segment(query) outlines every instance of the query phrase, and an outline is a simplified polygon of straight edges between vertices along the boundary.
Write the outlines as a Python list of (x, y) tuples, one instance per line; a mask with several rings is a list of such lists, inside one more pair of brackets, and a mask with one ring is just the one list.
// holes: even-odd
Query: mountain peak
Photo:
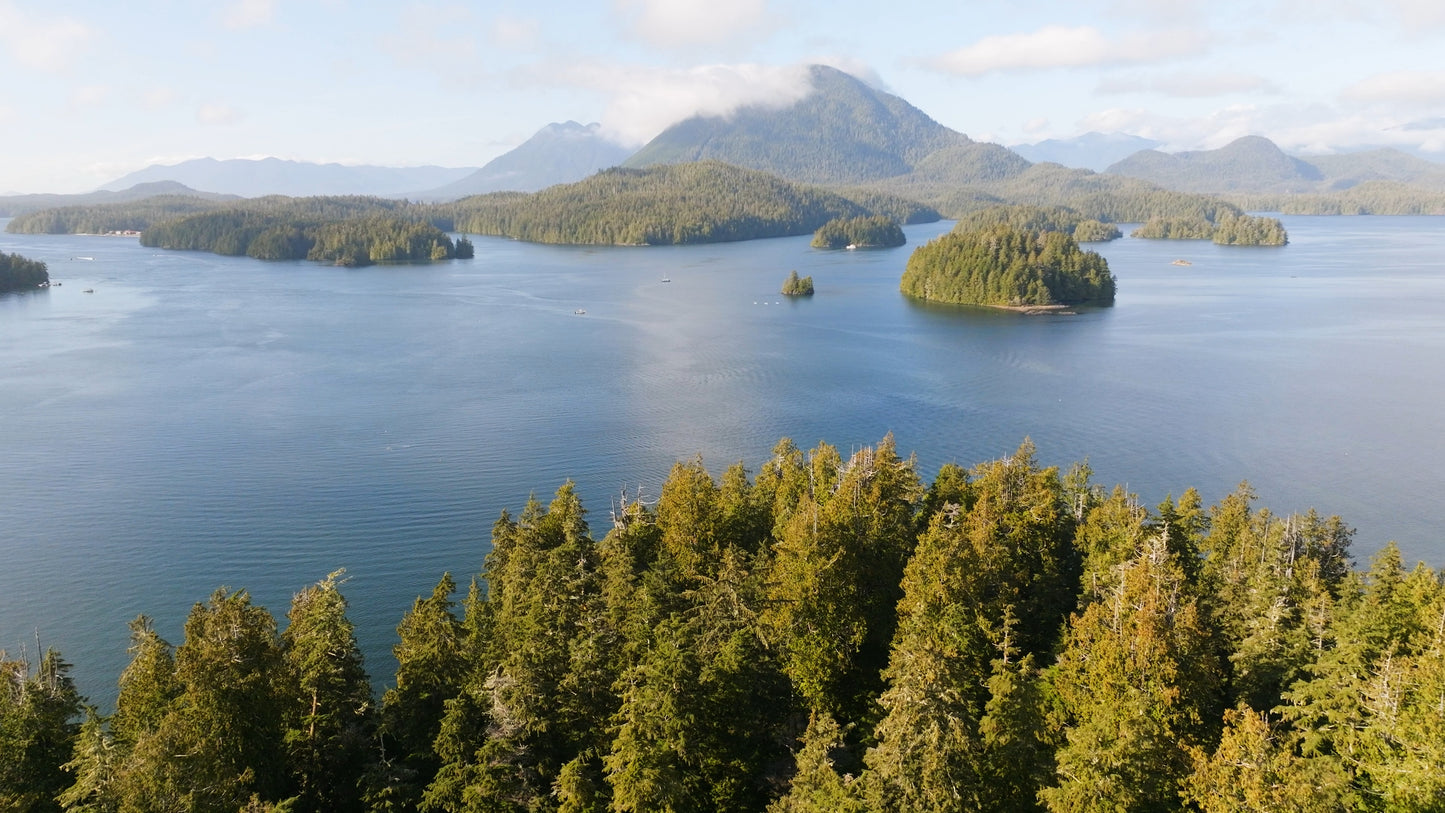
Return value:
[(625, 163), (632, 168), (711, 159), (770, 172), (795, 181), (826, 184), (857, 183), (907, 174), (923, 158), (943, 148), (971, 143), (967, 137), (940, 124), (899, 97), (877, 89), (855, 76), (823, 64), (808, 66), (813, 91), (786, 108), (759, 104), (742, 106), (728, 115), (696, 115), (668, 127)]

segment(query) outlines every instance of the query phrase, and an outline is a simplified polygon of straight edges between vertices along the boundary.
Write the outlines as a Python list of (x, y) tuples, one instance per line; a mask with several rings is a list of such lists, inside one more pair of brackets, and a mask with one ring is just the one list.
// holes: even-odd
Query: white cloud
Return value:
[[(397, 24), (391, 33), (381, 38), (380, 44), (401, 66), (430, 72), (440, 77), (447, 83), (466, 86), (479, 82), (483, 73), (479, 61), (476, 36), (469, 30), (475, 22), (465, 6), (414, 3), (399, 11)], [(450, 20), (449, 26), (438, 26), (435, 20)]]
[(1340, 95), (1343, 100), (1354, 103), (1437, 107), (1445, 106), (1445, 71), (1399, 71), (1370, 77), (1345, 89)]
[(1202, 53), (1207, 39), (1195, 30), (1179, 29), (1134, 32), (1111, 38), (1096, 28), (1088, 26), (1072, 27), (1048, 26), (1029, 33), (990, 36), (932, 60), (930, 65), (940, 71), (967, 76), (975, 76), (997, 71), (1032, 70), (1157, 62)]
[(1137, 75), (1109, 78), (1100, 82), (1097, 91), (1102, 94), (1139, 93), (1152, 93), (1181, 98), (1205, 98), (1240, 93), (1279, 93), (1278, 88), (1266, 78), (1257, 75), (1238, 73), (1213, 73), (1209, 74), (1176, 73), (1164, 75)]
[(256, 27), (268, 24), (274, 19), (276, 5), (275, 0), (237, 0), (224, 11), (223, 22), (226, 27), (232, 29), (242, 29)]
[(169, 87), (157, 87), (145, 93), (143, 97), (143, 104), (147, 110), (158, 110), (169, 106), (177, 100), (177, 93)]
[(95, 31), (86, 24), (68, 17), (38, 19), (22, 10), (8, 0), (0, 0), (0, 52), (6, 52), (17, 62), (26, 67), (48, 71), (62, 71), (68, 68), (77, 55), (84, 52), (84, 45), (96, 36)]
[(204, 104), (197, 110), (196, 119), (198, 123), (209, 126), (224, 126), (238, 123), (242, 118), (241, 114), (230, 106), (222, 104)]
[(71, 96), (70, 101), (73, 107), (92, 107), (98, 105), (106, 99), (110, 91), (106, 85), (87, 85), (75, 89)]
[(540, 40), (540, 21), (530, 18), (519, 18), (503, 16), (495, 19), (491, 25), (490, 40), (499, 47), (517, 50), (528, 50), (534, 48)]
[(725, 116), (744, 106), (755, 105), (786, 107), (804, 98), (812, 89), (808, 67), (801, 65), (781, 67), (746, 64), (738, 65), (715, 65), (684, 69), (643, 68), (592, 63), (567, 65), (553, 69), (548, 81), (605, 93), (609, 99), (602, 121), (604, 132), (613, 139), (628, 145), (644, 143), (672, 124), (694, 115)]
[(1024, 132), (1033, 135), (1046, 131), (1049, 126), (1049, 120), (1044, 117), (1037, 117), (1025, 122), (1022, 128)]
[(767, 0), (654, 0), (615, 0), (616, 5), (635, 36), (655, 46), (666, 48), (681, 48), (725, 42), (760, 27), (767, 18)]

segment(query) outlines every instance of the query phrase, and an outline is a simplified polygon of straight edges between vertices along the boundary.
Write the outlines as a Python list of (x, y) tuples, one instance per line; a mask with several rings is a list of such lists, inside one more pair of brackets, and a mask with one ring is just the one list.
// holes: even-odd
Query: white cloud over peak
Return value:
[(929, 64), (939, 71), (966, 76), (976, 76), (994, 72), (1121, 65), (1164, 61), (1202, 53), (1208, 38), (1194, 29), (1176, 29), (1132, 32), (1112, 37), (1091, 26), (1068, 27), (1047, 26), (1032, 32), (990, 36), (931, 60)]
[(58, 72), (67, 69), (76, 55), (83, 51), (84, 44), (95, 37), (95, 32), (90, 26), (69, 17), (41, 19), (24, 11), (8, 0), (0, 0), (0, 53), (5, 53), (22, 66), (47, 71)]
[(652, 45), (665, 48), (680, 48), (723, 43), (759, 27), (768, 19), (767, 0), (640, 0), (614, 0), (616, 6), (633, 34)]
[(755, 105), (786, 107), (804, 98), (812, 89), (808, 66), (714, 65), (683, 69), (644, 68), (591, 63), (570, 65), (554, 69), (551, 81), (605, 93), (609, 98), (602, 120), (604, 133), (620, 143), (632, 145), (645, 143), (670, 125), (694, 115), (725, 116), (744, 106)]

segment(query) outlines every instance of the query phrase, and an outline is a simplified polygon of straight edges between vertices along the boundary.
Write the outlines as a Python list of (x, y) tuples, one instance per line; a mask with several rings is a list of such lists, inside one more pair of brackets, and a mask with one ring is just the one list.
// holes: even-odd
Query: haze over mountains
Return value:
[[(1029, 189), (1086, 185), (1099, 192), (1142, 181), (1175, 191), (1214, 194), (1287, 194), (1339, 192), (1373, 180), (1406, 183), (1431, 191), (1445, 191), (1445, 166), (1391, 149), (1308, 158), (1289, 157), (1267, 138), (1248, 136), (1220, 149), (1171, 154), (1158, 151), (1159, 142), (1130, 135), (1095, 133), (1010, 148), (976, 141), (941, 124), (907, 102), (835, 68), (813, 65), (808, 71), (814, 90), (793, 105), (746, 105), (726, 115), (694, 116), (674, 124), (636, 151), (607, 140), (598, 124), (556, 123), (545, 126), (523, 144), (479, 168), (343, 166), (276, 159), (200, 159), (169, 166), (152, 166), (105, 184), (105, 190), (130, 190), (138, 184), (171, 183), (169, 187), (143, 187), (152, 194), (205, 192), (255, 197), (266, 195), (368, 195), (440, 202), (496, 191), (536, 191), (556, 184), (576, 182), (610, 166), (640, 167), (711, 159), (768, 172), (794, 181), (829, 186), (871, 186), (937, 206), (967, 207), (967, 200), (1029, 197)], [(104, 191), (84, 196), (25, 196), (0, 200), (0, 214), (52, 206), (104, 203), (117, 192)]]
[(1138, 178), (1173, 190), (1203, 193), (1296, 194), (1347, 190), (1362, 183), (1381, 181), (1405, 183), (1436, 191), (1445, 191), (1445, 166), (1390, 148), (1315, 157), (1307, 159), (1288, 156), (1270, 140), (1257, 136), (1246, 136), (1216, 150), (1192, 151), (1170, 154), (1151, 149), (1138, 152), (1108, 167), (1109, 173)]

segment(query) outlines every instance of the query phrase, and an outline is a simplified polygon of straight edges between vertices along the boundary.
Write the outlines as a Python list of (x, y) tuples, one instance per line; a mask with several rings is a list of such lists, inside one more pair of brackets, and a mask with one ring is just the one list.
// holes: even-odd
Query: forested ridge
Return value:
[(624, 498), (595, 533), (571, 483), (496, 520), (484, 570), (461, 588), (448, 574), (400, 620), (393, 687), (375, 699), (353, 636), (339, 572), (295, 594), (284, 628), (243, 591), (219, 590), (192, 609), (179, 646), (166, 642), (144, 616), (131, 622), (131, 654), (111, 716), (88, 709), (59, 654), (0, 662), (0, 808), (17, 811), (480, 811), (1078, 811), (1437, 810), (1445, 800), (1445, 585), (1436, 569), (1407, 566), (1389, 544), (1361, 571), (1350, 570), (1351, 530), (1337, 516), (1271, 514), (1245, 485), (1207, 509), (1192, 489), (1149, 510), (1125, 490), (1093, 484), (1088, 467), (1042, 468), (1028, 441), (1007, 457), (965, 468), (949, 463), (927, 484), (888, 439), (845, 457), (824, 443), (806, 452), (783, 440), (753, 476), (738, 463), (715, 479), (698, 460), (675, 464), (656, 499)]
[(906, 238), (898, 223), (888, 217), (872, 216), (832, 219), (815, 231), (811, 244), (813, 248), (838, 249), (860, 247), (896, 247), (906, 244)]

